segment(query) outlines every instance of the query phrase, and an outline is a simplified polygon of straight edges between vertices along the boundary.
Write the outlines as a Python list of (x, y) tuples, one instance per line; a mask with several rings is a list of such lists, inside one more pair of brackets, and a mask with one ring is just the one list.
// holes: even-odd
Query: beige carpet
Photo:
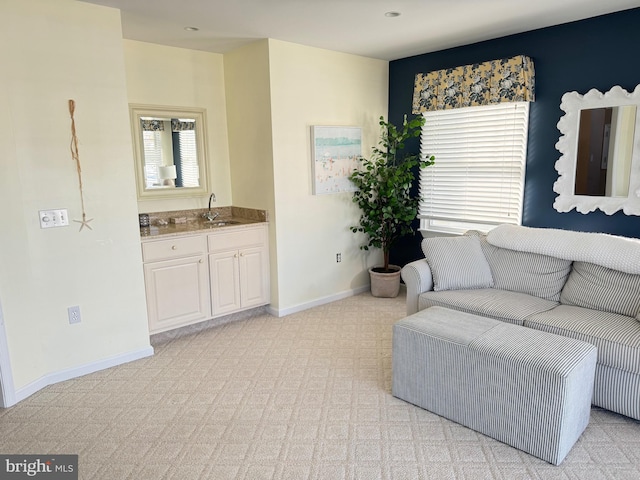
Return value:
[(599, 409), (593, 409), (590, 425), (559, 468), (390, 396), (392, 324), (404, 316), (404, 299), (377, 299), (365, 294), (278, 319), (264, 314), (183, 336), (168, 335), (154, 339), (156, 356), (49, 387), (9, 409), (0, 410), (0, 453), (78, 453), (81, 479), (196, 479), (233, 480), (287, 479), (291, 480), (542, 479), (640, 479), (640, 422)]

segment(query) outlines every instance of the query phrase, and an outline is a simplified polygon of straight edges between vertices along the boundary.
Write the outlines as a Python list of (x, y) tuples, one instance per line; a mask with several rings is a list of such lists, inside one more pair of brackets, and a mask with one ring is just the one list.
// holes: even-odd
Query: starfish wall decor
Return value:
[(71, 132), (72, 136), (71, 145), (71, 151), (72, 157), (76, 163), (79, 185), (80, 196), (82, 212), (82, 220), (72, 220), (75, 222), (80, 224), (79, 232), (86, 226), (89, 230), (93, 230), (89, 224), (94, 219), (87, 219), (86, 217), (83, 194), (83, 187), (81, 167), (78, 148), (78, 141), (76, 131), (74, 115), (75, 109), (75, 103), (73, 99), (69, 99), (69, 110), (71, 118)]

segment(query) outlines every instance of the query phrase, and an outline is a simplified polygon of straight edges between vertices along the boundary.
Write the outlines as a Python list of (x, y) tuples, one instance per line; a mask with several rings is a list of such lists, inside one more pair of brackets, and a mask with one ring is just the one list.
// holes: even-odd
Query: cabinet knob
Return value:
[(170, 248), (173, 250), (177, 250), (178, 247), (175, 245), (174, 245)]
[(244, 255), (244, 253), (240, 253), (240, 256), (243, 257)]
[(205, 260), (201, 259), (199, 261), (200, 264), (204, 263), (204, 261)]
[(234, 253), (234, 258), (237, 258), (238, 256), (237, 252), (235, 255)]

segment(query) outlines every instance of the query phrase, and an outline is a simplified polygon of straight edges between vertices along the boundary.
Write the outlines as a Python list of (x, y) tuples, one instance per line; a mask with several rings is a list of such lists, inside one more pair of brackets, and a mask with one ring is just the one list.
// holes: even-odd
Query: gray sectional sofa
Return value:
[(598, 352), (592, 404), (640, 420), (640, 240), (601, 234), (505, 225), (500, 225), (485, 235), (473, 231), (461, 236), (426, 238), (421, 242), (425, 258), (408, 264), (401, 270), (407, 291), (407, 315), (432, 306), (439, 306), (483, 316), (588, 342), (596, 346)]

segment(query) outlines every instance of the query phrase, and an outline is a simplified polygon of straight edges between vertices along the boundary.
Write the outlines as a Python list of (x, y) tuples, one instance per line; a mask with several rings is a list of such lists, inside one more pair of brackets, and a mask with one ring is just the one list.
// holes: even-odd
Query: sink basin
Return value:
[(207, 222), (209, 225), (216, 226), (220, 226), (235, 225), (240, 224), (240, 222), (233, 220), (223, 220), (219, 221)]

